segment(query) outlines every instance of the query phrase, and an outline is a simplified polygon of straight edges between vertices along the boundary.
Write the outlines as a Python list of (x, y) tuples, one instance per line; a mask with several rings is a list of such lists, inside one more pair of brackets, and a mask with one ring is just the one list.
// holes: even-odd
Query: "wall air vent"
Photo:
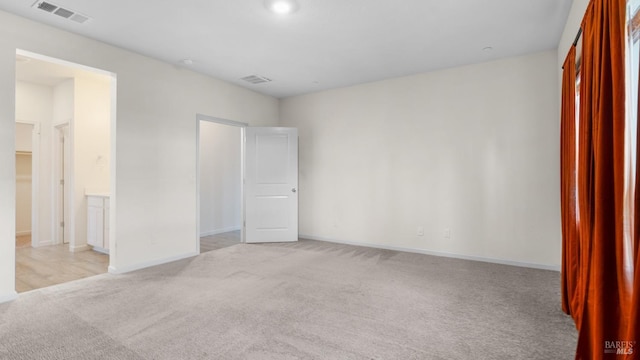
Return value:
[(243, 80), (253, 84), (258, 84), (262, 83), (271, 82), (272, 80), (268, 78), (262, 76), (256, 75), (251, 75), (247, 76), (240, 79)]
[(84, 23), (91, 19), (91, 18), (85, 15), (81, 14), (77, 12), (60, 6), (47, 1), (39, 0), (32, 5), (33, 7), (46, 12), (57, 15), (63, 18), (71, 20), (77, 23), (83, 24)]

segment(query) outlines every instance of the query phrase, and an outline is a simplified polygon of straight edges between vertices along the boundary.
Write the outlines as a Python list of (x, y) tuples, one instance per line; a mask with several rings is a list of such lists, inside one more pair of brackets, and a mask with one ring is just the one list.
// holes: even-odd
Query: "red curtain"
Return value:
[(576, 293), (580, 293), (578, 272), (579, 266), (579, 245), (576, 202), (576, 170), (576, 141), (575, 137), (576, 129), (575, 125), (576, 107), (576, 49), (572, 46), (564, 63), (563, 69), (562, 90), (561, 135), (561, 206), (563, 245), (562, 272), (562, 307), (564, 312), (573, 316), (577, 322), (576, 315), (580, 314)]
[(629, 276), (624, 267), (624, 224), (625, 158), (625, 50), (626, 0), (594, 0), (589, 4), (582, 26), (583, 51), (582, 56), (580, 98), (578, 179), (579, 219), (579, 257), (571, 262), (578, 262), (578, 279), (581, 285), (575, 299), (579, 313), (574, 315), (579, 332), (576, 359), (601, 359), (609, 355), (605, 352), (606, 342), (626, 340), (629, 333), (632, 287)]

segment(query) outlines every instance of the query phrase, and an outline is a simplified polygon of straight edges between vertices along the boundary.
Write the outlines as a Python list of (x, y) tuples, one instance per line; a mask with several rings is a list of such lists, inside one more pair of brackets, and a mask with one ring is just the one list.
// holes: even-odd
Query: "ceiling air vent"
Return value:
[(246, 81), (253, 84), (258, 84), (262, 83), (271, 82), (272, 80), (268, 78), (262, 76), (256, 75), (248, 75), (250, 76), (243, 77), (242, 80)]
[(53, 13), (64, 18), (68, 18), (72, 16), (75, 13), (73, 12), (63, 8), (59, 8)]
[(58, 8), (58, 6), (42, 1), (43, 2), (36, 2), (37, 8), (48, 12), (52, 12)]
[(84, 15), (83, 15), (76, 13), (69, 18), (69, 19), (76, 22), (81, 24), (89, 20), (90, 18)]
[(63, 18), (71, 20), (77, 23), (83, 24), (84, 23), (91, 19), (91, 18), (87, 16), (66, 8), (61, 7), (48, 1), (39, 0), (34, 3), (32, 7), (57, 15)]

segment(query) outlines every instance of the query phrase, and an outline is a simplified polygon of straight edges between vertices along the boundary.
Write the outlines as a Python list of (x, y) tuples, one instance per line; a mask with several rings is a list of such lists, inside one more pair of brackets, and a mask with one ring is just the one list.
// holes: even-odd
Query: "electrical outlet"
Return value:
[(451, 237), (451, 229), (449, 228), (445, 228), (444, 231), (444, 238), (446, 239), (450, 239)]
[(419, 236), (424, 236), (424, 227), (420, 226), (418, 227), (417, 228), (416, 235)]

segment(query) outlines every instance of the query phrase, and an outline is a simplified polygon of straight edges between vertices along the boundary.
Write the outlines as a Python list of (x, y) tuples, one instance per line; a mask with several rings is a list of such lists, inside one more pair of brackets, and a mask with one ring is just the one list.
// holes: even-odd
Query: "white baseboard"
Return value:
[(111, 266), (111, 264), (108, 268), (108, 272), (112, 274), (121, 274), (130, 272), (146, 268), (176, 261), (181, 260), (187, 258), (194, 257), (201, 254), (194, 252), (190, 252), (181, 255), (160, 259), (150, 261), (132, 265), (128, 266), (119, 267)]
[(233, 231), (237, 231), (241, 230), (241, 227), (239, 226), (235, 227), (231, 227), (220, 229), (205, 232), (201, 232), (200, 235), (200, 237), (215, 235), (219, 234)]
[(391, 246), (361, 242), (347, 241), (309, 235), (304, 235), (300, 234), (299, 238), (343, 244), (350, 245), (368, 247), (389, 250), (422, 254), (443, 257), (491, 263), (506, 265), (529, 268), (556, 271), (561, 271), (560, 266), (543, 264), (529, 263), (507, 260), (481, 257), (427, 250), (423, 249), (412, 248)]
[(4, 294), (0, 294), (0, 303), (3, 303), (12, 301), (17, 299), (18, 297), (18, 295), (16, 291), (15, 291)]
[(69, 248), (71, 252), (79, 252), (91, 250), (91, 248), (90, 246), (85, 244), (86, 245), (76, 246), (70, 246)]
[(92, 250), (103, 254), (109, 255), (109, 251), (110, 250), (106, 249), (100, 247), (94, 246), (93, 245)]
[(41, 241), (33, 247), (39, 248), (41, 247), (55, 245), (52, 240), (49, 240), (45, 241)]
[(31, 230), (25, 230), (23, 231), (16, 231), (16, 237), (23, 236), (27, 236), (31, 235)]

